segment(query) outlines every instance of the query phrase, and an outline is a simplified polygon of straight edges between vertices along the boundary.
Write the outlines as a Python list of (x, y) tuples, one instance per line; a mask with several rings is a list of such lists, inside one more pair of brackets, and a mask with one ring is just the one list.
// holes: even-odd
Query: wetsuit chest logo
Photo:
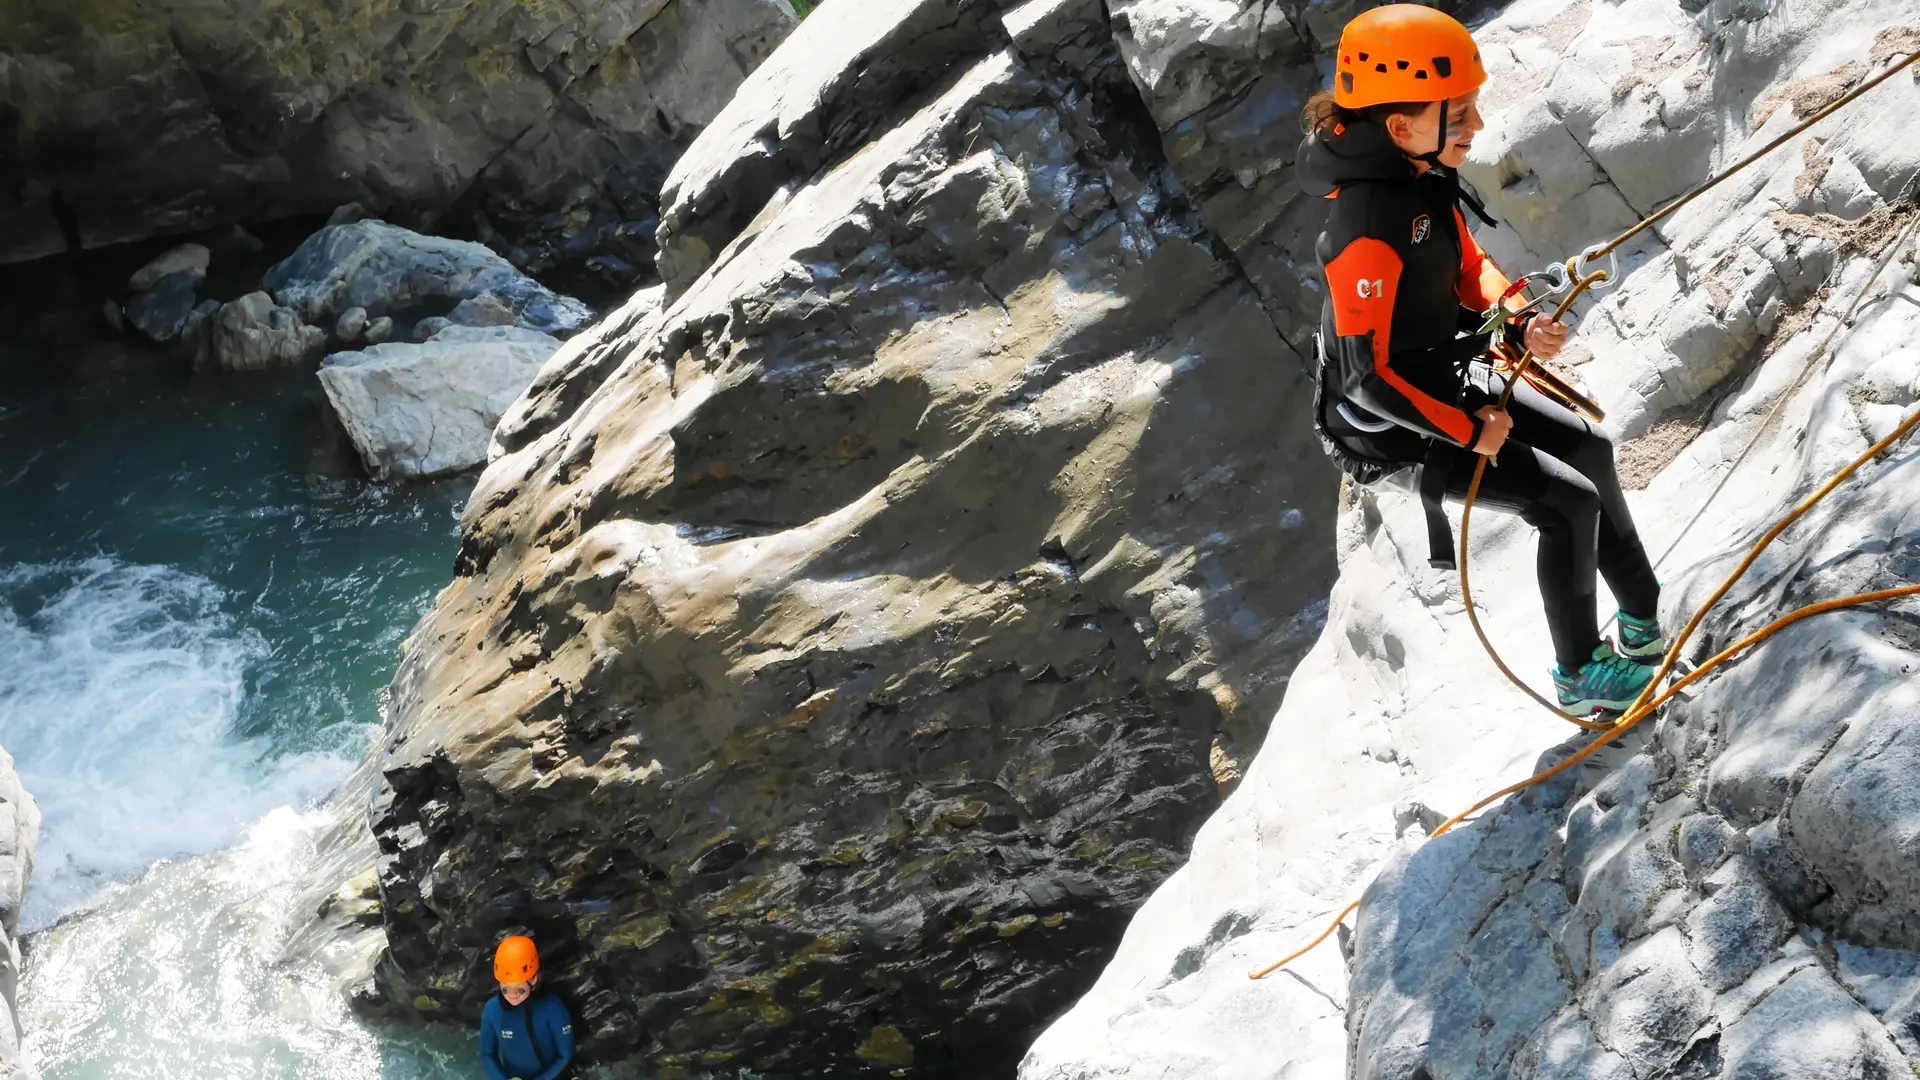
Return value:
[(1413, 220), (1412, 244), (1420, 244), (1429, 238), (1431, 231), (1431, 220), (1430, 215), (1422, 213)]

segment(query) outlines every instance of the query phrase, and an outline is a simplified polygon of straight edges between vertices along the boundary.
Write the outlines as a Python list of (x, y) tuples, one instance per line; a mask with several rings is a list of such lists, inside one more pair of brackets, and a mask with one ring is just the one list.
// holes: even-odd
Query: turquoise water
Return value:
[(192, 377), (149, 363), (128, 371), (0, 384), (0, 736), (44, 812), (40, 853), (22, 925), (30, 933), (21, 995), (29, 1048), (49, 1078), (428, 1077), (472, 1075), (464, 1032), (392, 1033), (366, 1027), (304, 973), (271, 962), (272, 948), (302, 916), (285, 909), (324, 814), (315, 809), (363, 755), (380, 723), (379, 699), (404, 636), (449, 578), (458, 513), (471, 479), (390, 488), (361, 480), (322, 421), (312, 373)]

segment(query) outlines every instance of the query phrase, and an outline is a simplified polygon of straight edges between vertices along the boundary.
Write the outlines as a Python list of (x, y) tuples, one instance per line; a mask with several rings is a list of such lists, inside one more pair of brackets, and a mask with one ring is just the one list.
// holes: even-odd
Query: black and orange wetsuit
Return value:
[[(1324, 358), (1317, 371), (1316, 422), (1334, 462), (1363, 482), (1414, 466), (1428, 504), (1434, 563), (1451, 566), (1451, 539), (1439, 501), (1464, 498), (1483, 424), (1473, 412), (1499, 398), (1502, 379), (1477, 359), (1486, 343), (1472, 334), (1511, 283), (1474, 239), (1460, 210), (1458, 181), (1443, 167), (1420, 173), (1379, 124), (1363, 121), (1304, 141), (1296, 163), (1305, 193), (1332, 200), (1328, 223), (1316, 246), (1327, 292), (1321, 330)], [(1649, 620), (1657, 616), (1659, 586), (1618, 484), (1611, 440), (1574, 413), (1522, 384), (1508, 406), (1514, 424), (1496, 467), (1485, 470), (1479, 502), (1519, 514), (1540, 530), (1539, 579), (1558, 662), (1569, 673), (1586, 664), (1599, 640), (1595, 604), (1596, 572), (1604, 575), (1623, 611)]]

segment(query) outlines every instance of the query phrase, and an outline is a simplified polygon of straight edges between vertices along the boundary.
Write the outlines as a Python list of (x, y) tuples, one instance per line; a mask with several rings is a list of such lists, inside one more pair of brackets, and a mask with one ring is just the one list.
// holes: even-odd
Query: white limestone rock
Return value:
[(389, 343), (329, 357), (318, 373), (323, 389), (371, 475), (383, 480), (430, 477), (463, 471), (484, 463), (494, 426), (561, 344), (556, 338), (517, 327), (447, 327), (426, 343)]

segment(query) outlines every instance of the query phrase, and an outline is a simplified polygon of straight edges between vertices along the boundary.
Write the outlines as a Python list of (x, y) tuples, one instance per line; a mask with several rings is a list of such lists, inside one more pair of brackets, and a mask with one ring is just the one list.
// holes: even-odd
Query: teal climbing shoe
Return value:
[(1617, 651), (1623, 657), (1644, 664), (1657, 664), (1663, 660), (1670, 643), (1662, 631), (1657, 620), (1643, 620), (1621, 611), (1616, 614), (1618, 629)]
[(1569, 713), (1580, 715), (1602, 710), (1622, 713), (1629, 708), (1655, 676), (1654, 668), (1620, 656), (1604, 640), (1594, 651), (1592, 661), (1582, 666), (1576, 674), (1567, 674), (1556, 665), (1553, 675), (1560, 706)]

